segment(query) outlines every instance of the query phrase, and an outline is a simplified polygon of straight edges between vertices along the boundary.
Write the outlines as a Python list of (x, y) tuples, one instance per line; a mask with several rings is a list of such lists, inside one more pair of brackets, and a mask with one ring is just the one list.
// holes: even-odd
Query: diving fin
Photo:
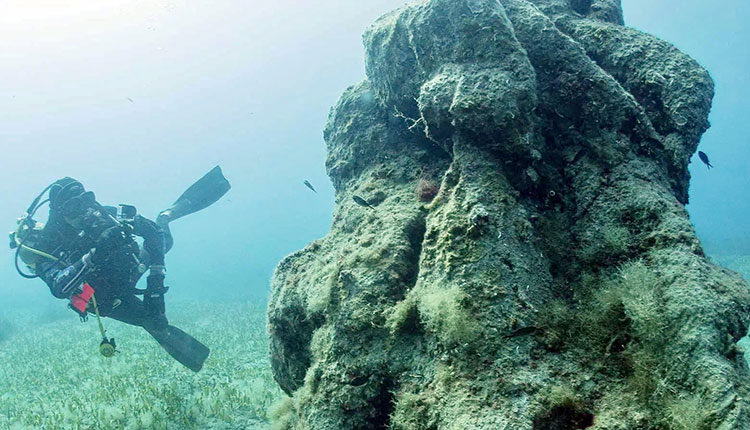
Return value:
[(194, 338), (180, 329), (169, 324), (165, 328), (158, 330), (147, 330), (170, 356), (188, 368), (195, 372), (201, 370), (204, 362), (210, 353), (210, 349)]
[(159, 215), (159, 223), (164, 224), (201, 210), (211, 205), (217, 201), (232, 187), (223, 175), (220, 166), (216, 166), (192, 185), (179, 197), (171, 207), (163, 211)]

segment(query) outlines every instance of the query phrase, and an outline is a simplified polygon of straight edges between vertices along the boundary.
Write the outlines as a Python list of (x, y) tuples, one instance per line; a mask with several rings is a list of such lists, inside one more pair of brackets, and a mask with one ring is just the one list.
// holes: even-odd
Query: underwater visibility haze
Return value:
[[(13, 265), (15, 250), (31, 243), (12, 236), (0, 276), (0, 429), (364, 429), (749, 428), (750, 379), (742, 348), (750, 310), (750, 280), (749, 114), (750, 14), (741, 1), (607, 0), (398, 0), (294, 2), (83, 1), (8, 0), (0, 19), (0, 175), (3, 199), (0, 222), (10, 232), (40, 191), (67, 176), (47, 191), (50, 199), (33, 217), (56, 235), (55, 252), (65, 249), (70, 262), (20, 268), (47, 273), (45, 280), (21, 278)], [(150, 268), (136, 286), (147, 290), (143, 306), (100, 292), (101, 327), (83, 281), (96, 287), (110, 279), (104, 252), (134, 246), (133, 233), (144, 250), (132, 251)], [(133, 205), (142, 219), (126, 213), (113, 225), (105, 206)], [(66, 305), (72, 293), (88, 312), (87, 323)], [(138, 264), (111, 264), (133, 269), (123, 276), (135, 285)], [(190, 186), (210, 171), (209, 181)]]

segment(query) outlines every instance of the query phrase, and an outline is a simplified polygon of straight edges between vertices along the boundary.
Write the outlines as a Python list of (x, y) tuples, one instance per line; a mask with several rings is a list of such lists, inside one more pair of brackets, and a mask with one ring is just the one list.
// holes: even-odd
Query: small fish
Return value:
[(701, 151), (698, 151), (698, 155), (700, 159), (703, 163), (707, 165), (708, 169), (712, 168), (713, 167), (708, 158), (707, 154)]
[(313, 186), (308, 180), (304, 180), (304, 185), (306, 186), (311, 190), (316, 193), (318, 193), (317, 192)]
[(502, 337), (506, 339), (534, 334), (543, 330), (539, 327), (531, 326), (527, 326), (514, 331)]
[(361, 197), (356, 195), (353, 195), (353, 199), (358, 205), (374, 209), (374, 208), (371, 204)]
[(132, 98), (128, 97), (127, 96), (127, 100), (128, 100), (132, 103), (134, 103), (134, 100)]

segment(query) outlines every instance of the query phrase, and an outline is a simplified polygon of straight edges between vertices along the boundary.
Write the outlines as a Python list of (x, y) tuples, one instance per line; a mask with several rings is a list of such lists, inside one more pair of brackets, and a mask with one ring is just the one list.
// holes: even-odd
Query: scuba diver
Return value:
[[(100, 317), (108, 317), (133, 325), (142, 327), (176, 360), (195, 372), (199, 371), (210, 352), (209, 348), (178, 328), (170, 325), (165, 314), (164, 294), (169, 290), (164, 284), (165, 274), (165, 255), (172, 247), (173, 241), (169, 226), (170, 222), (205, 208), (217, 201), (230, 189), (230, 185), (222, 173), (220, 167), (216, 166), (181, 195), (170, 208), (160, 212), (155, 222), (137, 214), (135, 207), (129, 205), (103, 206), (97, 202), (93, 191), (86, 191), (82, 183), (70, 177), (62, 178), (49, 185), (38, 195), (18, 222), (18, 229), (10, 235), (10, 245), (15, 251), (15, 266), (21, 277), (42, 279), (55, 297), (71, 301), (69, 305), (84, 321), (90, 313), (96, 316), (102, 337), (100, 352), (109, 357), (115, 354), (115, 338), (107, 339)], [(45, 203), (49, 203), (49, 215), (46, 223), (39, 223), (32, 217)], [(136, 288), (137, 281), (148, 271), (145, 290)], [(19, 257), (32, 273), (25, 273), (19, 266)], [(135, 237), (143, 238), (142, 246), (136, 242)], [(46, 192), (48, 197), (42, 200)]]

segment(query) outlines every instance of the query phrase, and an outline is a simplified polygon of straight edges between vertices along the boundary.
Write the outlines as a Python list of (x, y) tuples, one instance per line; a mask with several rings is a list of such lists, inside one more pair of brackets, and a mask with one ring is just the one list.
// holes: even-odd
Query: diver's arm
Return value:
[(91, 267), (91, 253), (87, 253), (77, 262), (67, 267), (58, 262), (42, 263), (39, 273), (39, 277), (47, 284), (53, 296), (63, 299), (67, 299), (77, 291), (82, 283), (85, 276), (89, 271)]

